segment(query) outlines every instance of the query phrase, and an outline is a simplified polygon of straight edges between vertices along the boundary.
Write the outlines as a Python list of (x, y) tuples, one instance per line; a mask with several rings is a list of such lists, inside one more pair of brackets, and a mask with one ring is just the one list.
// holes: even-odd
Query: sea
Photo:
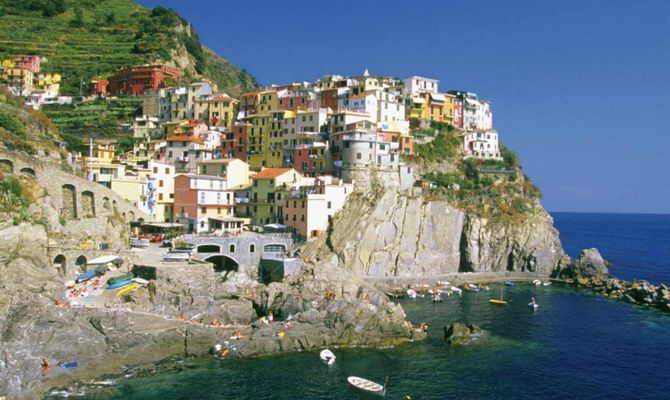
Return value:
[[(501, 286), (494, 285), (491, 290), (450, 297), (438, 305), (422, 299), (400, 301), (409, 319), (416, 323), (425, 322), (429, 325), (428, 340), (384, 349), (332, 349), (338, 358), (333, 366), (321, 365), (317, 352), (277, 355), (259, 359), (217, 360), (207, 357), (179, 361), (159, 373), (116, 379), (112, 387), (86, 392), (82, 398), (99, 399), (361, 399), (367, 397), (351, 389), (345, 379), (353, 374), (387, 385), (386, 399), (670, 399), (670, 314), (600, 297), (586, 290), (557, 284), (549, 287), (518, 284), (503, 291), (508, 306), (491, 305), (487, 300), (500, 295)], [(565, 250), (573, 258), (584, 248), (597, 247), (611, 263), (611, 274), (626, 279), (645, 279), (655, 283), (670, 282), (670, 215), (552, 213)], [(444, 340), (444, 326), (455, 321), (479, 325), (487, 332), (475, 342), (461, 347), (449, 347)], [(536, 298), (539, 308), (534, 310), (527, 306), (531, 296)]]

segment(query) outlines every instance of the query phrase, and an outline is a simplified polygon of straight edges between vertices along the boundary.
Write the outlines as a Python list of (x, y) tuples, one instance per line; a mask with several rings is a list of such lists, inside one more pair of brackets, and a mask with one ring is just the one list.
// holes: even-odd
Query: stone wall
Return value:
[(186, 241), (196, 245), (196, 251), (200, 254), (200, 258), (206, 261), (210, 261), (210, 258), (220, 255), (224, 255), (239, 265), (248, 266), (257, 266), (265, 254), (278, 252), (273, 250), (268, 251), (267, 246), (276, 247), (272, 245), (282, 245), (284, 249), (283, 253), (293, 251), (295, 246), (290, 234), (260, 234), (246, 233), (240, 236), (223, 237), (190, 235), (185, 236)]

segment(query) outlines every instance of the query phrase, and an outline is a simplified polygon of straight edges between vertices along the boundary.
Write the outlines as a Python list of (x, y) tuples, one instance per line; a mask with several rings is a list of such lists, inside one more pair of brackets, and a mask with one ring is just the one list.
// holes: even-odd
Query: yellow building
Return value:
[(249, 207), (253, 225), (261, 225), (283, 221), (282, 192), (286, 192), (289, 188), (298, 186), (302, 179), (302, 175), (292, 168), (267, 168), (252, 177), (252, 185), (249, 200)]
[(240, 102), (224, 93), (213, 96), (213, 97), (208, 100), (209, 106), (209, 118), (211, 124), (228, 129), (232, 129), (236, 119), (237, 108)]
[(60, 83), (62, 79), (61, 75), (57, 73), (38, 73), (34, 78), (33, 82), (34, 90), (45, 91), (51, 91), (58, 95), (60, 87)]
[(409, 99), (407, 109), (407, 113), (410, 120), (444, 122), (453, 124), (455, 105), (455, 96), (448, 94), (424, 92), (417, 95)]
[(250, 174), (249, 165), (244, 161), (234, 158), (229, 158), (225, 159), (216, 159), (201, 161), (197, 162), (197, 170), (200, 175), (219, 176), (226, 179), (226, 189), (234, 189), (247, 186), (250, 184)]

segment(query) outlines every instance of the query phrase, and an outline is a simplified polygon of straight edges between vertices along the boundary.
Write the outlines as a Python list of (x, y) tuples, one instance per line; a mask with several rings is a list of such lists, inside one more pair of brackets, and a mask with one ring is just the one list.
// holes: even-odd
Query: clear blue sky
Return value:
[(466, 89), (492, 101), (495, 125), (503, 142), (519, 154), (526, 172), (543, 191), (543, 203), (549, 211), (572, 211), (670, 213), (670, 30), (670, 1), (565, 0), (559, 1), (438, 1), (412, 2), (391, 0), (367, 1), (266, 1), (138, 0), (143, 6), (169, 6), (191, 21), (205, 45), (252, 73), (263, 84), (312, 81), (326, 74), (361, 74), (366, 67), (371, 73), (403, 77), (417, 74), (440, 79), (440, 90)]

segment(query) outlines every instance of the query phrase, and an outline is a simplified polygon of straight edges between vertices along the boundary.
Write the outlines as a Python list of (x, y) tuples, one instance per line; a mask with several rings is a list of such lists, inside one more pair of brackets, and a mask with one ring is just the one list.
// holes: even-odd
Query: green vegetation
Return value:
[(7, 149), (15, 151), (24, 151), (31, 154), (38, 149), (42, 149), (46, 151), (57, 151), (60, 143), (60, 138), (58, 131), (48, 118), (40, 112), (24, 106), (21, 98), (13, 96), (7, 90), (0, 90), (0, 141)]
[(415, 147), (416, 154), (421, 158), (427, 161), (448, 161), (458, 156), (460, 147), (462, 146), (462, 140), (459, 136), (458, 130), (450, 126), (451, 127), (441, 131), (431, 142), (423, 144), (416, 144)]
[(11, 215), (14, 225), (17, 225), (22, 222), (31, 220), (31, 214), (28, 209), (29, 202), (24, 193), (24, 191), (20, 181), (16, 178), (12, 176), (6, 177), (4, 175), (0, 177), (0, 211)]
[(58, 128), (62, 134), (63, 139), (68, 145), (68, 150), (79, 151), (84, 151), (87, 145), (85, 140), (92, 135), (96, 138), (108, 138), (123, 137), (124, 131), (122, 124), (129, 124), (134, 117), (141, 114), (142, 99), (137, 97), (116, 97), (118, 98), (100, 99), (83, 103), (77, 103), (66, 105), (45, 105), (42, 110), (53, 122)]
[(172, 10), (162, 7), (151, 10), (143, 7), (130, 0), (0, 0), (0, 57), (7, 57), (17, 54), (37, 54), (47, 57), (42, 70), (62, 73), (62, 90), (64, 94), (76, 95), (80, 93), (81, 83), (97, 78), (110, 76), (117, 68), (156, 62), (173, 62), (176, 54), (187, 55), (192, 63), (184, 72), (186, 79), (196, 79), (196, 73), (208, 77), (218, 84), (221, 89), (235, 95), (258, 86), (254, 78), (228, 61), (204, 48), (188, 23)]

